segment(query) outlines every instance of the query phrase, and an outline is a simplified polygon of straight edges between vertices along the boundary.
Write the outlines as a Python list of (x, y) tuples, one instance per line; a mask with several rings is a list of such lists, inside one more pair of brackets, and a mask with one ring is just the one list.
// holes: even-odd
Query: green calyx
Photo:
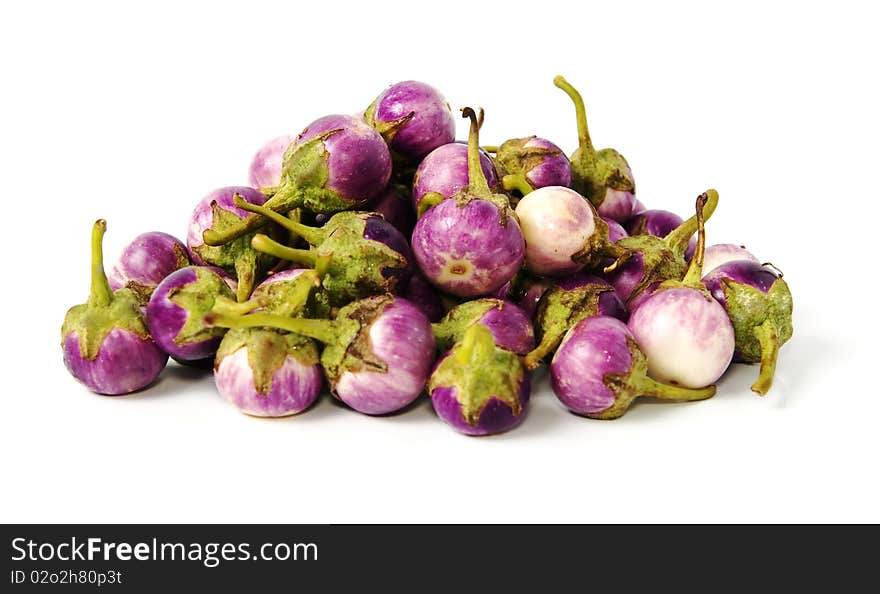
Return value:
[(432, 325), (437, 348), (443, 351), (450, 349), (453, 345), (461, 340), (468, 328), (478, 322), (491, 309), (501, 309), (506, 306), (503, 300), (492, 298), (482, 298), (460, 304), (451, 309), (441, 321)]
[(788, 285), (782, 278), (778, 278), (766, 293), (751, 285), (724, 278), (721, 282), (725, 297), (726, 308), (734, 329), (735, 337), (735, 356), (738, 360), (749, 363), (761, 362), (758, 381), (751, 388), (763, 396), (771, 388), (779, 348), (793, 336), (792, 314), (793, 306), (792, 297)]
[(375, 119), (375, 112), (376, 100), (364, 111), (364, 120), (380, 134), (389, 146), (397, 134), (403, 127), (407, 123), (415, 116), (414, 110), (402, 117), (391, 121), (380, 121)]
[[(710, 190), (697, 197), (695, 208), (696, 212), (695, 217), (696, 221), (698, 238), (695, 252), (682, 278), (670, 278), (662, 282), (658, 287), (658, 291), (673, 288), (688, 288), (698, 291), (709, 301), (714, 300), (702, 281), (702, 273), (706, 242), (705, 223), (705, 207), (710, 199), (710, 194), (714, 196), (717, 204), (717, 192)], [(680, 231), (688, 222), (682, 224), (663, 240), (667, 240), (674, 234), (680, 235)], [(681, 249), (681, 242), (675, 237), (672, 241), (676, 249)]]
[(268, 395), (271, 389), (273, 377), (290, 356), (303, 365), (308, 366), (317, 364), (319, 359), (318, 350), (313, 340), (298, 334), (263, 328), (236, 328), (227, 332), (220, 344), (215, 359), (215, 370), (219, 365), (221, 360), (242, 348), (247, 348), (248, 362), (253, 374), (254, 384), (258, 394)]
[(609, 408), (597, 413), (588, 413), (586, 417), (603, 420), (610, 420), (618, 418), (626, 412), (637, 397), (642, 396), (648, 396), (660, 399), (674, 401), (693, 401), (702, 400), (712, 397), (716, 391), (715, 385), (699, 389), (693, 389), (659, 383), (647, 376), (647, 359), (638, 347), (633, 339), (628, 337), (627, 341), (632, 361), (630, 369), (626, 374), (606, 374), (603, 379), (605, 384), (615, 395), (615, 401)]
[[(274, 259), (253, 249), (250, 244), (253, 232), (236, 238), (222, 245), (214, 246), (205, 243), (191, 249), (205, 263), (219, 267), (234, 275), (238, 281), (237, 298), (240, 302), (247, 300), (256, 283), (257, 275), (268, 269), (274, 263)], [(213, 218), (210, 230), (217, 233), (223, 234), (238, 227), (241, 223), (241, 219), (234, 213), (221, 207), (214, 201), (211, 205)]]
[(137, 294), (128, 288), (112, 291), (104, 271), (102, 242), (106, 227), (106, 221), (102, 219), (94, 222), (91, 241), (91, 287), (89, 299), (86, 303), (74, 306), (66, 313), (61, 330), (62, 342), (72, 333), (76, 332), (81, 356), (90, 361), (95, 359), (105, 338), (115, 328), (128, 331), (144, 339), (149, 339), (150, 335), (143, 318)]
[(567, 331), (581, 320), (598, 315), (600, 297), (604, 292), (614, 291), (613, 287), (590, 283), (571, 290), (565, 290), (558, 286), (554, 286), (545, 293), (540, 302), (535, 316), (536, 328), (539, 341), (538, 346), (524, 357), (524, 363), (527, 369), (533, 370), (539, 366), (542, 361), (553, 354)]
[(616, 269), (632, 255), (632, 251), (619, 243), (615, 244), (609, 241), (609, 228), (606, 222), (600, 217), (591, 203), (587, 202), (592, 211), (595, 227), (595, 231), (587, 240), (581, 250), (572, 255), (572, 260), (589, 268), (596, 268), (602, 261), (610, 259), (615, 261), (603, 269), (604, 273), (609, 273)]
[(515, 191), (525, 196), (534, 189), (526, 175), (534, 168), (542, 164), (549, 158), (557, 157), (562, 153), (558, 150), (541, 147), (530, 147), (525, 145), (536, 136), (507, 140), (497, 149), (494, 161), (504, 189), (509, 192)]
[(474, 200), (482, 200), (493, 203), (499, 210), (499, 223), (505, 228), (512, 213), (508, 197), (503, 194), (496, 194), (490, 189), (481, 165), (479, 141), (479, 130), (482, 123), (483, 115), (482, 108), (478, 113), (469, 106), (461, 109), (463, 118), (470, 119), (470, 125), (468, 143), (468, 164), (469, 184), (451, 197), (461, 209)]
[(234, 296), (231, 290), (223, 279), (209, 269), (201, 267), (194, 267), (196, 275), (196, 281), (172, 289), (168, 294), (168, 299), (187, 311), (187, 318), (182, 328), (174, 338), (174, 342), (179, 345), (186, 345), (210, 339), (224, 334), (225, 330), (221, 328), (210, 327), (205, 324), (203, 319), (205, 315), (212, 311), (218, 298), (223, 297), (232, 300)]
[(568, 94), (575, 106), (578, 130), (579, 147), (570, 157), (572, 168), (572, 187), (587, 198), (594, 206), (599, 207), (604, 200), (607, 189), (635, 192), (635, 184), (626, 159), (614, 149), (607, 148), (597, 151), (594, 147), (589, 133), (583, 99), (579, 92), (561, 76), (556, 76), (553, 84)]
[(496, 345), (490, 331), (482, 324), (472, 324), (465, 332), (461, 340), (453, 346), (449, 354), (438, 366), (430, 378), (428, 389), (429, 393), (442, 386), (453, 389), (465, 421), (472, 426), (477, 424), (482, 412), (491, 400), (495, 398), (505, 403), (515, 416), (522, 414), (522, 403), (520, 399), (520, 389), (526, 372), (521, 360), (515, 353), (501, 348)]

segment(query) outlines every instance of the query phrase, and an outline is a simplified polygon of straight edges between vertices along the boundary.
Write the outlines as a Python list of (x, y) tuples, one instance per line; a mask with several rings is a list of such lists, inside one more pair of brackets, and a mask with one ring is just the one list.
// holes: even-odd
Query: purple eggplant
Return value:
[(564, 276), (577, 272), (585, 266), (596, 266), (605, 258), (615, 259), (625, 257), (626, 251), (608, 241), (608, 226), (596, 213), (595, 209), (578, 192), (562, 186), (550, 186), (535, 190), (522, 198), (516, 206), (516, 215), (521, 227), (526, 246), (524, 267), (532, 273), (545, 276)]
[(605, 316), (598, 316), (581, 320), (567, 332), (554, 356), (550, 367), (551, 385), (558, 399), (574, 413), (597, 419), (617, 419), (627, 411), (636, 397), (647, 396), (674, 401), (690, 401), (707, 399), (715, 394), (715, 386), (694, 389), (662, 384), (648, 377), (646, 359), (626, 325), (618, 319)]
[(425, 83), (410, 80), (395, 84), (384, 90), (364, 112), (364, 119), (377, 130), (388, 143), (392, 151), (406, 162), (417, 162), (439, 146), (452, 142), (455, 137), (455, 121), (448, 101), (437, 89)]
[(749, 363), (760, 363), (759, 379), (752, 385), (752, 390), (764, 396), (771, 387), (780, 347), (791, 338), (793, 333), (792, 318), (792, 296), (788, 286), (780, 274), (775, 273), (757, 262), (748, 260), (735, 260), (723, 264), (713, 269), (703, 278), (703, 282), (712, 295), (725, 309), (732, 323), (735, 336), (735, 346), (734, 357), (739, 361)]
[[(386, 187), (391, 175), (392, 164), (388, 147), (377, 131), (360, 118), (343, 115), (329, 115), (314, 121), (301, 132), (285, 152), (282, 164), (282, 181), (277, 187), (260, 189), (268, 196), (265, 207), (280, 214), (301, 207), (313, 213), (333, 213), (354, 208), (379, 195)], [(223, 245), (258, 229), (266, 224), (265, 216), (252, 213), (247, 219), (227, 228), (206, 230), (203, 237), (205, 243), (212, 246)]]
[(469, 144), (469, 167), (470, 183), (450, 199), (442, 201), (427, 211), (418, 221), (413, 232), (412, 247), (415, 258), (424, 276), (442, 291), (461, 297), (473, 297), (491, 294), (510, 280), (522, 265), (525, 247), (520, 227), (512, 213), (506, 195), (493, 194), (482, 171), (479, 156), (479, 118), (471, 108), (464, 108), (463, 115), (471, 119)]
[(716, 268), (728, 262), (739, 260), (744, 260), (756, 263), (760, 263), (758, 259), (753, 255), (743, 246), (732, 244), (717, 244), (706, 247), (703, 265), (704, 275), (710, 273)]
[[(697, 217), (693, 216), (662, 238), (651, 235), (633, 235), (620, 240), (615, 244), (631, 252), (631, 256), (621, 265), (617, 267), (608, 277), (620, 297), (625, 303), (630, 311), (634, 311), (642, 293), (650, 294), (661, 283), (667, 280), (681, 280), (689, 267), (685, 255), (690, 239), (697, 231), (698, 225)], [(704, 221), (709, 219), (717, 206), (719, 193), (710, 189), (702, 195), (706, 198), (702, 213)]]
[(91, 291), (87, 302), (70, 308), (65, 317), (61, 331), (63, 359), (68, 371), (89, 389), (99, 394), (118, 395), (129, 393), (151, 384), (166, 365), (167, 356), (152, 339), (144, 320), (137, 294), (127, 287), (112, 291), (104, 271), (102, 243), (106, 227), (105, 220), (99, 220), (93, 225), (91, 247)]
[(522, 197), (536, 189), (551, 186), (559, 186), (570, 187), (572, 179), (572, 170), (569, 160), (558, 146), (548, 140), (534, 136), (508, 140), (501, 144), (496, 154), (495, 163), (503, 188), (509, 192), (518, 192)]
[(584, 273), (579, 273), (558, 280), (541, 298), (535, 316), (535, 325), (540, 343), (537, 347), (525, 356), (524, 363), (528, 369), (535, 369), (540, 363), (554, 352), (567, 331), (582, 319), (598, 316), (608, 316), (626, 321), (627, 312), (612, 286), (600, 278)]
[(606, 217), (601, 217), (608, 227), (608, 241), (611, 243), (616, 243), (621, 239), (630, 235), (621, 224), (613, 219)]
[(239, 205), (262, 205), (266, 200), (266, 196), (253, 188), (238, 186), (231, 186), (218, 189), (210, 193), (199, 202), (191, 215), (187, 237), (187, 245), (194, 264), (216, 266), (234, 275), (237, 281), (237, 299), (242, 302), (248, 298), (260, 275), (269, 269), (275, 262), (274, 258), (256, 251), (251, 245), (252, 232), (220, 246), (207, 245), (202, 238), (207, 231), (223, 232), (228, 229), (235, 228), (251, 214)]
[(334, 320), (296, 318), (258, 313), (239, 316), (217, 313), (207, 314), (205, 322), (219, 327), (240, 328), (261, 327), (281, 329), (313, 338), (325, 344), (320, 360), (333, 395), (357, 411), (372, 415), (386, 414), (399, 410), (414, 401), (425, 387), (434, 358), (435, 342), (430, 323), (418, 307), (402, 298), (388, 294), (355, 301), (341, 308)]
[(435, 337), (438, 348), (443, 351), (449, 350), (457, 342), (461, 340), (469, 327), (475, 324), (481, 324), (489, 330), (496, 344), (500, 347), (520, 355), (524, 355), (534, 348), (535, 339), (531, 321), (523, 310), (510, 302), (493, 298), (482, 298), (457, 305), (438, 323), (433, 324)]
[(167, 277), (158, 285), (146, 307), (146, 320), (154, 340), (167, 353), (180, 361), (199, 361), (213, 356), (225, 332), (222, 328), (207, 327), (202, 318), (212, 310), (218, 298), (235, 299), (233, 294), (223, 277), (209, 267), (191, 266), (176, 271)]
[[(442, 200), (453, 197), (469, 185), (468, 160), (468, 144), (453, 142), (437, 148), (424, 158), (417, 169), (413, 180), (412, 203), (415, 212), (422, 213)], [(500, 187), (497, 173), (489, 156), (481, 148), (479, 152), (480, 165), (489, 187), (494, 190)]]
[(530, 395), (530, 378), (518, 355), (497, 345), (489, 328), (479, 323), (468, 326), (461, 339), (438, 362), (430, 378), (428, 389), (435, 412), (444, 421), (460, 432), (469, 435), (485, 435), (503, 432), (519, 425), (525, 417)]
[(442, 299), (435, 288), (430, 284), (418, 270), (414, 270), (409, 282), (404, 290), (401, 294), (404, 297), (422, 310), (422, 311), (431, 322), (437, 322), (444, 317), (446, 310)]
[(635, 205), (635, 184), (632, 172), (625, 158), (614, 149), (607, 148), (596, 151), (592, 143), (588, 128), (583, 100), (579, 92), (562, 77), (557, 75), (554, 80), (555, 85), (567, 93), (574, 103), (576, 112), (579, 142), (579, 147), (570, 157), (572, 169), (572, 187), (588, 199), (596, 208), (600, 215), (624, 222), (632, 216)]
[[(627, 231), (630, 236), (639, 235), (651, 235), (660, 238), (664, 238), (684, 223), (683, 219), (675, 213), (664, 210), (655, 209), (651, 210), (643, 210), (628, 220), (627, 225)], [(696, 246), (696, 236), (694, 235), (689, 240), (685, 253), (685, 260), (690, 261)]]
[(119, 258), (111, 268), (108, 277), (110, 286), (114, 291), (125, 287), (135, 292), (142, 304), (146, 304), (155, 287), (167, 276), (176, 270), (191, 264), (187, 249), (182, 242), (168, 234), (160, 232), (148, 232), (139, 235), (124, 248)]
[(363, 206), (363, 210), (380, 214), (406, 237), (411, 237), (412, 231), (416, 221), (416, 217), (406, 188), (397, 184), (389, 184), (387, 190)]
[(648, 359), (648, 375), (657, 380), (691, 388), (700, 388), (716, 382), (728, 367), (733, 357), (735, 344), (734, 329), (726, 312), (700, 281), (705, 247), (704, 209), (709, 198), (705, 193), (697, 199), (698, 240), (696, 252), (682, 280), (666, 280), (632, 312), (628, 324), (637, 343)]
[(290, 144), (294, 141), (294, 137), (289, 135), (283, 135), (272, 139), (259, 149), (253, 158), (249, 168), (248, 183), (253, 188), (270, 188), (280, 186), (282, 179), (282, 163), (284, 154)]
[(256, 250), (289, 261), (320, 270), (324, 289), (331, 305), (341, 306), (353, 300), (377, 294), (397, 292), (398, 287), (405, 287), (411, 275), (413, 258), (407, 241), (396, 228), (379, 215), (365, 212), (343, 212), (335, 214), (320, 228), (308, 226), (286, 218), (265, 208), (241, 204), (244, 208), (262, 214), (305, 240), (313, 247), (308, 250), (287, 247), (262, 234), (256, 234), (251, 243)]

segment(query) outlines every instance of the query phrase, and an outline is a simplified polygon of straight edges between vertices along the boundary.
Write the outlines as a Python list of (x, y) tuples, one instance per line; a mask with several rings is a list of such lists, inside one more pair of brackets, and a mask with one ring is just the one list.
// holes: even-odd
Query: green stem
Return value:
[(323, 242), (326, 238), (326, 232), (321, 229), (308, 226), (301, 223), (297, 220), (294, 220), (263, 206), (251, 204), (236, 194), (233, 198), (234, 204), (238, 207), (249, 212), (261, 215), (283, 227), (287, 230), (303, 238), (311, 245), (317, 245)]
[(468, 163), (469, 185), (470, 193), (478, 197), (487, 197), (492, 195), (481, 165), (479, 141), (479, 130), (482, 119), (482, 109), (479, 116), (474, 109), (467, 107), (462, 109), (462, 118), (470, 118), (470, 127), (468, 141)]
[[(685, 221), (666, 236), (663, 240), (668, 248), (674, 253), (683, 256), (686, 250), (691, 237), (698, 231), (699, 225), (696, 214)], [(707, 197), (702, 209), (702, 215), (704, 222), (709, 220), (717, 206), (719, 196), (717, 190), (711, 189), (704, 192), (701, 196)]]
[(94, 223), (92, 232), (91, 245), (91, 289), (88, 304), (93, 307), (103, 307), (107, 306), (111, 303), (113, 296), (113, 292), (109, 284), (103, 265), (103, 250), (102, 243), (104, 234), (106, 230), (106, 220), (100, 219)]
[(251, 246), (256, 250), (260, 252), (265, 253), (280, 259), (297, 263), (306, 266), (314, 268), (317, 261), (317, 256), (314, 250), (306, 250), (287, 247), (275, 241), (263, 234), (256, 234), (251, 241)]
[(419, 201), (417, 209), (417, 218), (421, 218), (427, 210), (435, 206), (446, 199), (441, 193), (431, 191), (424, 194)]
[(532, 370), (536, 369), (542, 362), (544, 358), (554, 351), (561, 341), (562, 336), (557, 333), (549, 332), (545, 332), (540, 342), (537, 347), (524, 356), (523, 362), (527, 369)]
[(241, 328), (264, 327), (275, 328), (313, 338), (327, 344), (331, 344), (339, 341), (339, 333), (336, 325), (332, 320), (298, 318), (262, 313), (256, 313), (240, 316), (228, 315), (213, 312), (206, 315), (204, 321), (206, 325), (210, 326), (228, 328)]
[(480, 323), (473, 323), (465, 332), (459, 344), (459, 348), (455, 355), (456, 361), (459, 365), (465, 366), (470, 364), (472, 360), (486, 360), (496, 348), (494, 338), (489, 329)]
[(502, 179), (502, 184), (505, 190), (509, 192), (513, 191), (517, 191), (524, 197), (534, 190), (523, 174), (507, 174)]
[(654, 397), (660, 399), (676, 401), (694, 401), (707, 399), (713, 396), (716, 392), (716, 387), (712, 385), (703, 388), (697, 389), (688, 388), (660, 383), (646, 376), (644, 376), (638, 380), (632, 378), (633, 387), (637, 390), (638, 395)]
[[(203, 241), (210, 246), (216, 246), (223, 245), (248, 233), (255, 231), (266, 224), (266, 218), (260, 214), (253, 214), (237, 225), (220, 232), (210, 229), (203, 232)], [(277, 192), (262, 205), (263, 208), (276, 212), (287, 212), (300, 206), (302, 202), (302, 195), (297, 189), (282, 185)]]
[(255, 285), (257, 265), (256, 260), (258, 255), (252, 250), (245, 250), (236, 258), (235, 265), (237, 280), (236, 300), (240, 303), (246, 302), (250, 297)]
[(573, 101), (576, 111), (579, 145), (580, 149), (589, 153), (595, 152), (588, 129), (584, 103), (581, 95), (572, 85), (561, 76), (554, 77), (554, 85), (566, 92)]
[(758, 340), (761, 346), (761, 360), (758, 380), (750, 388), (763, 397), (771, 388), (775, 371), (780, 346), (778, 338), (778, 332), (776, 326), (772, 321), (768, 319), (761, 325), (754, 328), (753, 333)]
[(697, 197), (696, 206), (697, 231), (698, 237), (696, 249), (683, 279), (682, 283), (686, 285), (697, 285), (701, 282), (705, 249), (705, 224), (704, 209), (709, 197), (705, 193)]
[(243, 315), (248, 313), (265, 305), (260, 299), (252, 299), (242, 302), (234, 301), (223, 296), (218, 296), (215, 300), (212, 311), (220, 314), (231, 315)]
[(495, 145), (484, 145), (483, 147), (482, 145), (482, 150), (488, 153), (495, 153), (497, 154), (500, 148), (499, 146)]

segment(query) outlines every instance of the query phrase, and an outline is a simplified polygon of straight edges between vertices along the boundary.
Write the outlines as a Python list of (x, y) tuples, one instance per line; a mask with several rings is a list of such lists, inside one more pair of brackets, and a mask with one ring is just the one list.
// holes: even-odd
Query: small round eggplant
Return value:
[(504, 189), (509, 192), (518, 192), (522, 197), (536, 189), (551, 186), (570, 187), (572, 179), (571, 165), (564, 153), (558, 146), (548, 140), (534, 136), (525, 138), (511, 139), (501, 144), (496, 154), (495, 163)]
[(534, 348), (535, 339), (531, 321), (523, 310), (510, 302), (493, 298), (483, 298), (460, 304), (449, 311), (439, 323), (433, 324), (435, 338), (438, 347), (442, 352), (452, 348), (453, 344), (461, 340), (469, 327), (479, 323), (489, 329), (496, 344), (500, 347), (520, 355), (524, 355)]
[(468, 327), (463, 336), (438, 362), (430, 378), (428, 389), (435, 412), (441, 419), (460, 432), (472, 436), (495, 434), (514, 428), (522, 422), (525, 417), (530, 394), (530, 378), (519, 357), (514, 353), (495, 344), (491, 330), (478, 322)]
[(693, 389), (661, 384), (648, 377), (646, 359), (626, 325), (616, 318), (598, 316), (581, 320), (567, 332), (554, 356), (550, 367), (551, 385), (558, 399), (572, 412), (597, 419), (616, 419), (623, 415), (637, 396), (648, 396), (675, 401), (689, 401), (706, 399), (715, 394), (715, 386)]
[(91, 290), (88, 302), (70, 308), (65, 317), (61, 332), (63, 359), (69, 372), (89, 389), (99, 394), (118, 395), (133, 392), (150, 384), (157, 378), (167, 361), (167, 356), (152, 339), (144, 321), (137, 295), (127, 287), (112, 291), (104, 271), (102, 243), (106, 227), (105, 220), (97, 220), (93, 226), (91, 247), (92, 251)]
[[(466, 143), (454, 142), (437, 148), (424, 158), (417, 169), (413, 180), (412, 203), (413, 210), (418, 213), (422, 213), (442, 200), (451, 198), (468, 186), (469, 182), (468, 163), (468, 147)], [(497, 173), (489, 156), (480, 148), (479, 155), (481, 169), (489, 187), (494, 190), (500, 187)]]
[(135, 292), (141, 304), (146, 304), (155, 287), (167, 276), (176, 270), (191, 264), (188, 252), (184, 244), (171, 235), (160, 232), (148, 232), (138, 236), (124, 248), (119, 258), (111, 268), (108, 277), (110, 286), (114, 291), (125, 287)]
[(248, 183), (252, 188), (270, 188), (280, 186), (282, 179), (282, 164), (283, 156), (290, 144), (294, 141), (294, 137), (289, 135), (283, 135), (272, 139), (259, 149), (253, 158), (249, 168)]
[(752, 385), (752, 390), (761, 395), (765, 395), (772, 385), (779, 349), (793, 335), (792, 316), (792, 295), (781, 274), (777, 274), (756, 262), (748, 260), (737, 260), (725, 263), (715, 268), (703, 278), (703, 282), (716, 300), (724, 307), (732, 323), (735, 336), (735, 348), (734, 357), (739, 361), (749, 363), (760, 363), (759, 379)]
[[(627, 221), (627, 231), (630, 236), (639, 235), (651, 235), (660, 238), (664, 238), (684, 223), (683, 219), (675, 213), (664, 210), (655, 209), (651, 210), (643, 210)], [(694, 234), (689, 240), (685, 253), (685, 260), (690, 261), (696, 246), (696, 238)]]
[(750, 261), (758, 264), (761, 262), (743, 246), (732, 244), (717, 244), (706, 247), (705, 254), (703, 265), (704, 276), (709, 274), (716, 268), (728, 262), (740, 260)]
[(411, 237), (412, 232), (416, 219), (415, 213), (405, 187), (395, 184), (390, 184), (387, 190), (364, 205), (363, 210), (380, 214), (405, 237)]

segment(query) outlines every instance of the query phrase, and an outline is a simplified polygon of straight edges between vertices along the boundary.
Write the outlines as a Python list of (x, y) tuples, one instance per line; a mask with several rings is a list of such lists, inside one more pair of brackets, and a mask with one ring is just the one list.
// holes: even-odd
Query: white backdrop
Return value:
[[(580, 3), (549, 1), (483, 5), (475, 2), (211, 3), (5, 3), (0, 10), (0, 153), (6, 217), (2, 342), (4, 408), (0, 416), (0, 521), (93, 522), (305, 522), (880, 521), (877, 463), (880, 409), (875, 372), (877, 322), (875, 310), (878, 104), (876, 17), (869, 3), (740, 2), (722, 9), (705, 3)], [(484, 143), (537, 133), (571, 151), (577, 143), (573, 107), (551, 81), (562, 73), (585, 94), (593, 140), (627, 155), (644, 204), (688, 214), (698, 193), (711, 186), (720, 190), (721, 203), (708, 228), (710, 242), (737, 241), (784, 270), (795, 299), (795, 338), (782, 349), (775, 386), (764, 400), (748, 391), (758, 369), (738, 366), (720, 382), (718, 395), (710, 401), (682, 405), (638, 404), (621, 420), (599, 423), (564, 412), (540, 372), (526, 424), (506, 435), (478, 439), (461, 436), (436, 419), (426, 399), (400, 416), (370, 419), (323, 398), (314, 409), (284, 421), (250, 419), (218, 398), (211, 377), (170, 365), (153, 389), (119, 399), (92, 395), (69, 377), (61, 361), (58, 332), (66, 309), (88, 296), (90, 223), (105, 216), (107, 265), (137, 232), (160, 229), (183, 237), (194, 202), (216, 187), (245, 183), (250, 156), (269, 137), (297, 131), (317, 116), (361, 110), (388, 84), (413, 77), (440, 87), (453, 104), (485, 107)]]

